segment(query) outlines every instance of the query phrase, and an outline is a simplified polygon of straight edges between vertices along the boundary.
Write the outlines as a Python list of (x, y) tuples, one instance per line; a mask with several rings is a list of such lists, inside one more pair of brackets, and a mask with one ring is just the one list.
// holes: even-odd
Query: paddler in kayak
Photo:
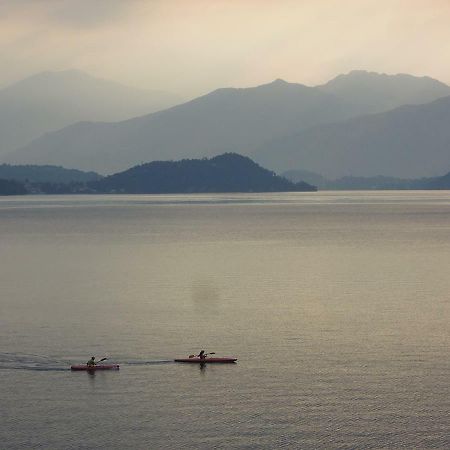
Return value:
[(94, 367), (96, 364), (95, 360), (95, 356), (92, 356), (90, 360), (85, 364), (90, 367)]
[(206, 359), (206, 355), (207, 356), (204, 350), (201, 350), (199, 354), (198, 353), (198, 358), (203, 359), (201, 360)]

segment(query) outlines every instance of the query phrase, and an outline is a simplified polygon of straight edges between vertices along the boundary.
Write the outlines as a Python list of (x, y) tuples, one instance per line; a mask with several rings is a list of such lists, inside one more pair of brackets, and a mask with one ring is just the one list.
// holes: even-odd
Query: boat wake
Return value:
[(174, 361), (173, 359), (169, 360), (165, 359), (167, 360), (150, 360), (146, 361), (138, 360), (125, 361), (120, 364), (125, 365), (137, 366), (146, 365), (157, 365), (173, 363)]
[(0, 353), (0, 370), (19, 370), (42, 371), (63, 371), (68, 370), (67, 362), (47, 356), (39, 355), (34, 355), (11, 353)]
[[(0, 370), (18, 370), (41, 371), (65, 371), (70, 370), (70, 365), (79, 361), (80, 357), (66, 358), (60, 358), (43, 355), (24, 354), (12, 353), (4, 353), (0, 352)], [(137, 360), (130, 359), (130, 360), (125, 359), (117, 361), (115, 359), (113, 363), (120, 363), (121, 366), (140, 366), (157, 365), (173, 363), (173, 359)]]

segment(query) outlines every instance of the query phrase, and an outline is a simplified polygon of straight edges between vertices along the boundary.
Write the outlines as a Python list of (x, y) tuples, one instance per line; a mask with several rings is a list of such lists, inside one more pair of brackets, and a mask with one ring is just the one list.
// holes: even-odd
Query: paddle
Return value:
[[(214, 355), (217, 353), (213, 352), (208, 352), (210, 353), (206, 353), (204, 354), (205, 358), (209, 355)], [(189, 359), (190, 358), (198, 357), (196, 355), (189, 355)]]
[(93, 366), (94, 367), (99, 363), (104, 361), (108, 359), (109, 358), (105, 357), (101, 359), (97, 361), (96, 360)]

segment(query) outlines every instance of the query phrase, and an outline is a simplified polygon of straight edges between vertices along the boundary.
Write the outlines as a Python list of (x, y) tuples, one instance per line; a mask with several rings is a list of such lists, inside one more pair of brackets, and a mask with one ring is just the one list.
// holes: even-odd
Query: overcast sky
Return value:
[(356, 69), (430, 76), (450, 84), (450, 0), (0, 0), (0, 85), (4, 85), (43, 70), (81, 69), (94, 75), (119, 81), (133, 86), (172, 91), (188, 97), (204, 93), (219, 87), (231, 86), (242, 87), (260, 84), (279, 78), (311, 85), (322, 83), (340, 73)]

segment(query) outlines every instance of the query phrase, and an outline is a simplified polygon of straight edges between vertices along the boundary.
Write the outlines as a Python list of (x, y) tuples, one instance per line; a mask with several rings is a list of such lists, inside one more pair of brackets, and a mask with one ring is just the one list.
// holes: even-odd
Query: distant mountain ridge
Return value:
[(450, 96), (450, 86), (429, 77), (417, 77), (407, 74), (388, 75), (360, 70), (354, 70), (346, 74), (341, 74), (318, 88), (323, 91), (334, 95), (356, 105), (363, 105), (366, 109), (365, 113), (374, 113), (386, 111), (403, 105), (428, 103), (442, 97)]
[(101, 173), (111, 173), (145, 161), (203, 157), (225, 152), (238, 150), (242, 154), (248, 154), (268, 139), (317, 124), (329, 122), (341, 117), (352, 117), (359, 113), (359, 109), (331, 95), (303, 85), (277, 80), (271, 83), (253, 88), (238, 89), (232, 88), (219, 89), (199, 98), (163, 111), (117, 123), (99, 123), (85, 122), (76, 124), (42, 137), (28, 146), (9, 155), (4, 161), (13, 163), (54, 164), (86, 170), (95, 170)]
[(174, 105), (181, 102), (181, 98), (173, 94), (157, 91), (151, 91), (141, 90), (125, 86), (115, 82), (94, 77), (78, 70), (68, 70), (59, 72), (43, 72), (32, 76), (4, 88), (0, 90), (0, 155), (14, 150), (25, 145), (45, 133), (54, 131), (81, 120), (110, 121), (121, 120), (160, 110)]
[(450, 189), (450, 172), (442, 176), (413, 179), (404, 179), (384, 176), (362, 177), (348, 176), (331, 180), (314, 173), (300, 170), (289, 170), (281, 175), (294, 182), (302, 180), (310, 184), (314, 179), (314, 184), (321, 190), (415, 190), (446, 190)]
[(254, 192), (312, 191), (316, 191), (315, 187), (303, 182), (295, 183), (279, 176), (268, 170), (261, 167), (248, 158), (234, 153), (227, 153), (208, 159), (189, 159), (178, 161), (156, 161), (131, 168), (125, 171), (104, 178), (88, 185), (96, 192), (137, 194), (135, 193), (199, 193)]
[[(363, 116), (339, 122), (317, 126), (296, 134), (271, 141), (255, 151), (253, 157), (258, 162), (280, 172), (295, 168), (323, 174), (326, 178), (337, 178), (345, 176), (363, 176), (368, 177), (381, 175), (404, 178), (414, 178), (422, 176), (432, 176), (450, 169), (450, 96), (439, 99), (427, 104), (403, 106), (387, 112)], [(276, 162), (273, 157), (275, 152), (277, 156)]]
[[(335, 156), (332, 149), (334, 136), (329, 130), (358, 117), (371, 113), (407, 103), (412, 104), (435, 100), (450, 92), (450, 87), (435, 80), (404, 75), (383, 75), (359, 71), (354, 71), (336, 78), (325, 85), (313, 87), (278, 80), (258, 87), (241, 89), (230, 88), (220, 89), (186, 103), (155, 113), (120, 122), (110, 123), (81, 122), (44, 136), (3, 158), (4, 163), (54, 164), (86, 170), (95, 170), (103, 174), (113, 173), (144, 161), (208, 157), (220, 153), (234, 151), (251, 157), (265, 166), (277, 170), (299, 167), (326, 174), (321, 168), (319, 158), (325, 167), (335, 165), (344, 175), (348, 173), (370, 175), (372, 162), (377, 160), (378, 147), (370, 146), (370, 157), (365, 165), (357, 151), (353, 151), (354, 160), (343, 159), (349, 164), (346, 172), (342, 172), (343, 165), (335, 159), (343, 152), (338, 149)], [(423, 174), (413, 158), (411, 165), (407, 160), (403, 161), (403, 171), (395, 176)], [(326, 152), (319, 137), (312, 139), (317, 129), (325, 130), (324, 136), (330, 136)], [(318, 149), (314, 165), (302, 164), (305, 153), (314, 154), (313, 147)], [(385, 173), (380, 165), (373, 168), (377, 173)], [(311, 136), (310, 142), (305, 138), (306, 149), (300, 136)], [(396, 120), (395, 115), (385, 115), (385, 120)], [(390, 135), (391, 143), (398, 139), (395, 133)], [(439, 146), (431, 145), (432, 150), (440, 151)], [(401, 132), (406, 136), (410, 131), (405, 129)], [(436, 155), (430, 154), (428, 159), (433, 160)], [(407, 152), (403, 152), (403, 159), (408, 157)], [(397, 169), (400, 163), (390, 167)], [(430, 174), (431, 167), (424, 174)], [(433, 120), (440, 121), (435, 115)], [(299, 147), (298, 138), (302, 143)]]

